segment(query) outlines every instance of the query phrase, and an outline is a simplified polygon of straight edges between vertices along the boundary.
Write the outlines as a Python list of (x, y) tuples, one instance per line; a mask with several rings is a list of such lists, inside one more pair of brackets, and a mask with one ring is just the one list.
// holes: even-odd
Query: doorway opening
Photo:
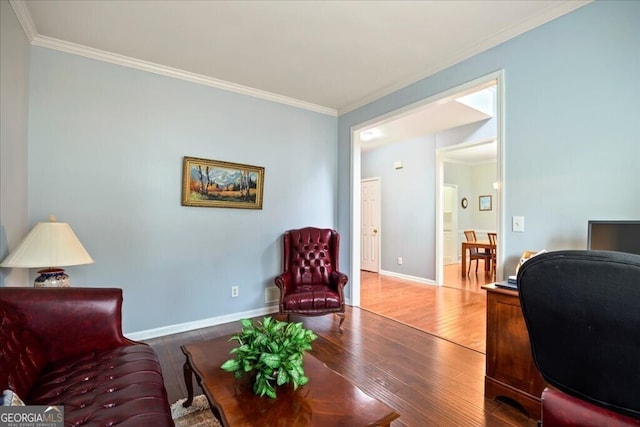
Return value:
[[(499, 264), (482, 257), (471, 260), (470, 254), (462, 252), (462, 242), (468, 241), (467, 234), (473, 234), (480, 243), (489, 243), (489, 233), (495, 233), (498, 228), (497, 201), (498, 184), (497, 171), (497, 140), (493, 137), (482, 139), (439, 149), (437, 155), (436, 167), (441, 180), (439, 184), (442, 189), (443, 202), (439, 211), (442, 218), (442, 227), (438, 235), (442, 245), (442, 256), (438, 258), (438, 271), (439, 285), (474, 292), (482, 292), (481, 286), (494, 282), (497, 275), (494, 267)], [(455, 187), (458, 192), (455, 199), (451, 200), (451, 187)], [(478, 249), (484, 254), (489, 249)], [(462, 262), (463, 255), (468, 258)]]
[[(351, 171), (351, 246), (350, 250), (352, 286), (350, 304), (360, 307), (361, 299), (360, 293), (362, 242), (361, 180), (369, 177), (362, 174), (362, 156), (365, 152), (382, 146), (425, 135), (436, 135), (431, 142), (433, 149), (432, 170), (436, 170), (433, 180), (431, 213), (432, 219), (426, 239), (433, 243), (427, 258), (421, 261), (429, 268), (424, 274), (406, 274), (405, 276), (426, 284), (443, 285), (443, 224), (441, 215), (443, 202), (443, 168), (439, 169), (436, 161), (437, 149), (447, 145), (439, 137), (444, 130), (457, 128), (465, 123), (456, 122), (463, 114), (442, 113), (441, 107), (447, 104), (453, 108), (464, 108), (459, 101), (481, 89), (495, 86), (496, 112), (495, 118), (496, 164), (496, 181), (500, 186), (493, 199), (492, 207), (496, 214), (496, 231), (502, 237), (503, 157), (503, 72), (499, 71), (425, 99), (419, 102), (353, 127), (351, 133), (352, 166)], [(401, 262), (402, 254), (386, 254), (384, 245), (380, 251), (380, 273), (386, 273)], [(385, 235), (385, 246), (391, 238), (385, 231), (384, 216), (378, 232)], [(395, 169), (402, 169), (402, 162), (397, 163), (395, 159), (388, 159)], [(408, 134), (409, 129), (418, 129), (421, 134)], [(482, 117), (476, 121), (486, 120), (481, 111), (476, 113)], [(390, 133), (376, 134), (380, 128)], [(387, 206), (388, 201), (383, 199), (383, 206)], [(385, 198), (384, 188), (381, 197)]]

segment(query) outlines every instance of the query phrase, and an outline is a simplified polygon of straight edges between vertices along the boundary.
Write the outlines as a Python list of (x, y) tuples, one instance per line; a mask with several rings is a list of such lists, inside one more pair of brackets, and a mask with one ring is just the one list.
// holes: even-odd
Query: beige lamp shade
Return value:
[(0, 267), (29, 268), (58, 267), (95, 263), (67, 223), (49, 222), (40, 222), (33, 228), (16, 249), (11, 252), (0, 264)]

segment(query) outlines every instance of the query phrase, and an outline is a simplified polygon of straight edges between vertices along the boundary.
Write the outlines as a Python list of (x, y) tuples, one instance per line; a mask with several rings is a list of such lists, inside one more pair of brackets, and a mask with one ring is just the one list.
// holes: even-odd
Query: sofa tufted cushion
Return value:
[(121, 426), (172, 425), (169, 406), (158, 359), (153, 350), (147, 345), (130, 345), (56, 362), (48, 366), (34, 385), (27, 399), (30, 404), (41, 405), (64, 405), (66, 425), (74, 426), (91, 425), (117, 425)]
[(11, 389), (20, 396), (24, 398), (27, 394), (45, 366), (47, 362), (46, 354), (37, 336), (29, 329), (24, 327), (25, 323), (22, 319), (20, 314), (11, 308), (11, 306), (0, 301), (0, 340), (1, 344), (0, 349), (0, 390)]

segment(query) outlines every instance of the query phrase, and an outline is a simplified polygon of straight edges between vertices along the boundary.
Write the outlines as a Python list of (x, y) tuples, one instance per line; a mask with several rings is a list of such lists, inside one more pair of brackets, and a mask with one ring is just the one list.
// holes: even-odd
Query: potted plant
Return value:
[(230, 351), (236, 357), (228, 360), (220, 366), (224, 371), (233, 372), (236, 378), (240, 378), (247, 373), (255, 374), (253, 390), (256, 395), (276, 398), (274, 383), (278, 386), (292, 383), (294, 388), (307, 384), (308, 378), (304, 375), (303, 362), (304, 351), (311, 350), (311, 342), (318, 337), (310, 330), (303, 328), (302, 323), (289, 323), (275, 320), (270, 317), (266, 317), (255, 324), (249, 319), (241, 319), (242, 328), (240, 332), (234, 335), (229, 339), (238, 341), (239, 345)]

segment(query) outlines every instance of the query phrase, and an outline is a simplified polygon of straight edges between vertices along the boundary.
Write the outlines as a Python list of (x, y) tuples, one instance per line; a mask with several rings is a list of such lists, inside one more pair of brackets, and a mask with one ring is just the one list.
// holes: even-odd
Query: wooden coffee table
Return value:
[(310, 382), (294, 391), (291, 385), (276, 388), (277, 399), (256, 396), (253, 392), (248, 376), (235, 380), (233, 373), (224, 371), (219, 367), (226, 361), (234, 356), (228, 353), (238, 342), (229, 340), (229, 336), (209, 340), (182, 345), (181, 349), (185, 356), (184, 373), (188, 396), (183, 406), (190, 406), (193, 399), (193, 374), (204, 391), (214, 414), (219, 418), (223, 426), (317, 426), (321, 427), (334, 426), (387, 426), (400, 415), (383, 403), (365, 394), (348, 380), (332, 370), (310, 354), (305, 354), (304, 363), (305, 374)]

